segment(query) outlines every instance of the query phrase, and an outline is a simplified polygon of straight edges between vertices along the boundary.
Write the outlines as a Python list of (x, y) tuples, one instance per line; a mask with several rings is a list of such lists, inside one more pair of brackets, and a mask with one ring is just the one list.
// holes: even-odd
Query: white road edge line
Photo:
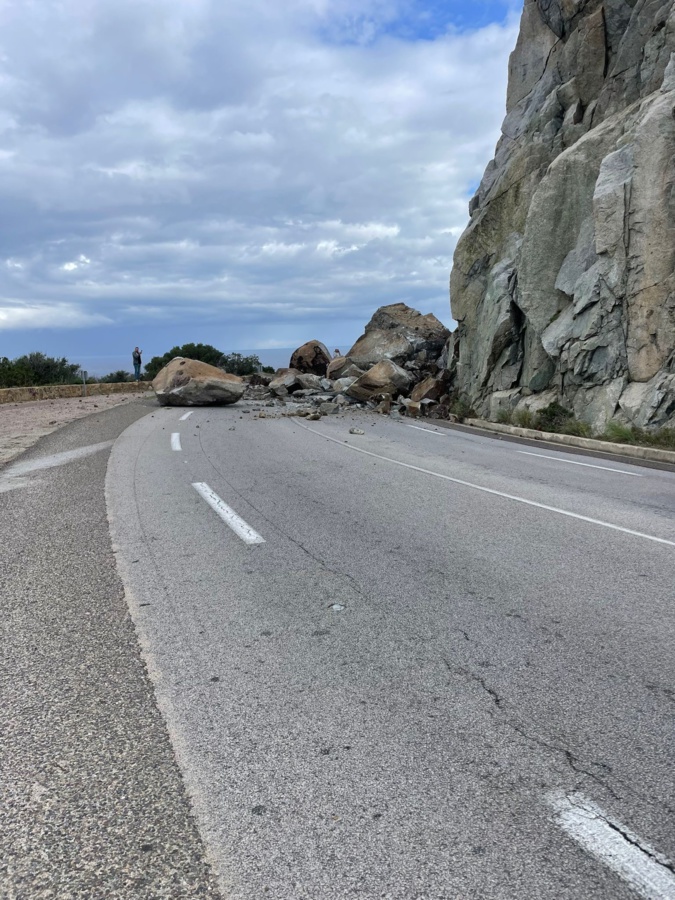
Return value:
[(473, 489), (557, 514), (597, 525), (644, 539), (669, 546), (675, 547), (675, 542), (643, 533), (589, 517), (540, 503), (466, 481), (419, 467), (356, 447), (343, 441), (331, 437), (322, 432), (294, 420), (295, 424), (345, 448), (403, 467)]
[(180, 451), (182, 450), (180, 438), (180, 433), (171, 433), (171, 449), (174, 451)]
[(2, 473), (2, 478), (21, 476), (36, 471), (59, 466), (70, 462), (102, 451), (111, 448), (114, 442), (113, 440), (77, 448), (73, 450), (63, 452), (27, 461), (10, 464)]
[(541, 454), (525, 451), (515, 451), (521, 454), (552, 460), (561, 463), (569, 464), (593, 468), (629, 476), (634, 477), (644, 477), (644, 474), (629, 472), (609, 467), (568, 460), (562, 459), (558, 457)]
[(265, 543), (265, 539), (251, 527), (240, 517), (205, 483), (192, 483), (193, 487), (229, 527), (246, 543), (251, 545)]
[(179, 421), (184, 421), (188, 419), (193, 413), (193, 411), (189, 411), (182, 416), (180, 417)]
[(433, 434), (433, 435), (446, 436), (438, 431), (434, 431), (430, 429), (414, 425), (408, 423), (404, 423), (407, 427), (422, 431), (426, 433)]
[(547, 795), (546, 802), (555, 811), (557, 824), (587, 852), (597, 858), (623, 879), (640, 896), (646, 900), (675, 900), (675, 875), (672, 870), (672, 862), (642, 841), (626, 827), (606, 814), (594, 803), (578, 793), (567, 794), (563, 791), (556, 791)]

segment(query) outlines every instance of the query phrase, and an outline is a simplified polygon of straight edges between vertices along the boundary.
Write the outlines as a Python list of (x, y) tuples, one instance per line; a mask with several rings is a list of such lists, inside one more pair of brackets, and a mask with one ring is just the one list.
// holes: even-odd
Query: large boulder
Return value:
[(327, 369), (326, 377), (332, 380), (339, 379), (346, 377), (358, 377), (363, 374), (364, 370), (356, 366), (350, 358), (346, 357), (337, 357), (331, 361)]
[(317, 375), (322, 377), (326, 375), (328, 365), (331, 361), (330, 353), (324, 344), (316, 340), (312, 340), (304, 344), (293, 352), (290, 360), (289, 367), (296, 370), (301, 373), (305, 373)]
[(346, 394), (356, 400), (365, 401), (373, 399), (383, 394), (389, 394), (393, 396), (408, 393), (413, 382), (413, 378), (410, 373), (390, 360), (386, 359), (381, 361), (360, 377), (345, 390)]
[(446, 382), (444, 378), (429, 376), (413, 388), (410, 399), (414, 402), (420, 402), (424, 400), (428, 400), (438, 402), (443, 394), (446, 393)]
[(422, 366), (440, 357), (450, 333), (448, 329), (432, 314), (424, 315), (401, 302), (379, 308), (366, 326), (364, 335), (359, 339), (347, 354), (352, 363), (363, 369), (367, 369), (386, 359), (394, 362), (399, 365), (415, 361)]
[[(503, 398), (553, 392), (555, 399), (598, 431), (615, 413), (646, 427), (662, 424), (675, 400), (672, 375), (675, 345), (675, 206), (672, 195), (675, 171), (675, 0), (605, 0), (525, 0), (520, 35), (510, 62), (507, 113), (499, 143), (469, 209), (471, 221), (457, 245), (451, 281), (452, 312), (458, 323), (455, 389), (483, 416), (503, 407)], [(664, 397), (654, 403), (648, 384), (661, 384)]]
[(243, 395), (247, 384), (239, 377), (225, 372), (218, 368), (200, 361), (177, 357), (172, 360), (160, 371), (152, 382), (152, 387), (161, 406), (181, 406), (226, 405), (236, 403)]
[(298, 376), (298, 380), (304, 390), (312, 390), (318, 392), (322, 391), (324, 388), (324, 379), (317, 375), (306, 373), (302, 373)]
[(269, 391), (276, 396), (285, 396), (289, 393), (302, 389), (302, 384), (300, 380), (301, 373), (296, 369), (292, 368), (278, 370), (268, 386)]

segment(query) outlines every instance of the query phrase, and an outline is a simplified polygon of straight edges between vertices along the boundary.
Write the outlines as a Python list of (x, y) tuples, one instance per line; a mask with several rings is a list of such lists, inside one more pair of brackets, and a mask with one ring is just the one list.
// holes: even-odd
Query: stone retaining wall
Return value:
[[(24, 402), (36, 400), (83, 397), (83, 387), (81, 383), (68, 385), (52, 385), (33, 387), (21, 387), (0, 389), (0, 404)], [(118, 393), (135, 393), (151, 389), (151, 382), (134, 382), (130, 383), (114, 383), (86, 384), (86, 396), (103, 395)]]

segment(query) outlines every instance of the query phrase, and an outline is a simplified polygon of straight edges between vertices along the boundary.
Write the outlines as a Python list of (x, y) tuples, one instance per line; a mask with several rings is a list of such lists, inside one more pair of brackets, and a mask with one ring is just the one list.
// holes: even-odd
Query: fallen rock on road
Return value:
[(163, 406), (227, 405), (235, 403), (243, 397), (247, 384), (239, 377), (225, 372), (218, 368), (196, 360), (176, 357), (167, 364), (158, 374), (152, 383), (158, 402)]

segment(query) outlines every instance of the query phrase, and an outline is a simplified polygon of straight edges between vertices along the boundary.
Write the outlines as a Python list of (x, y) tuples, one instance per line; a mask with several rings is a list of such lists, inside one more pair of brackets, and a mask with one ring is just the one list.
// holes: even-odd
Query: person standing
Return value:
[(132, 354), (132, 357), (134, 369), (135, 381), (139, 381), (140, 377), (140, 372), (142, 363), (141, 352), (136, 346)]

